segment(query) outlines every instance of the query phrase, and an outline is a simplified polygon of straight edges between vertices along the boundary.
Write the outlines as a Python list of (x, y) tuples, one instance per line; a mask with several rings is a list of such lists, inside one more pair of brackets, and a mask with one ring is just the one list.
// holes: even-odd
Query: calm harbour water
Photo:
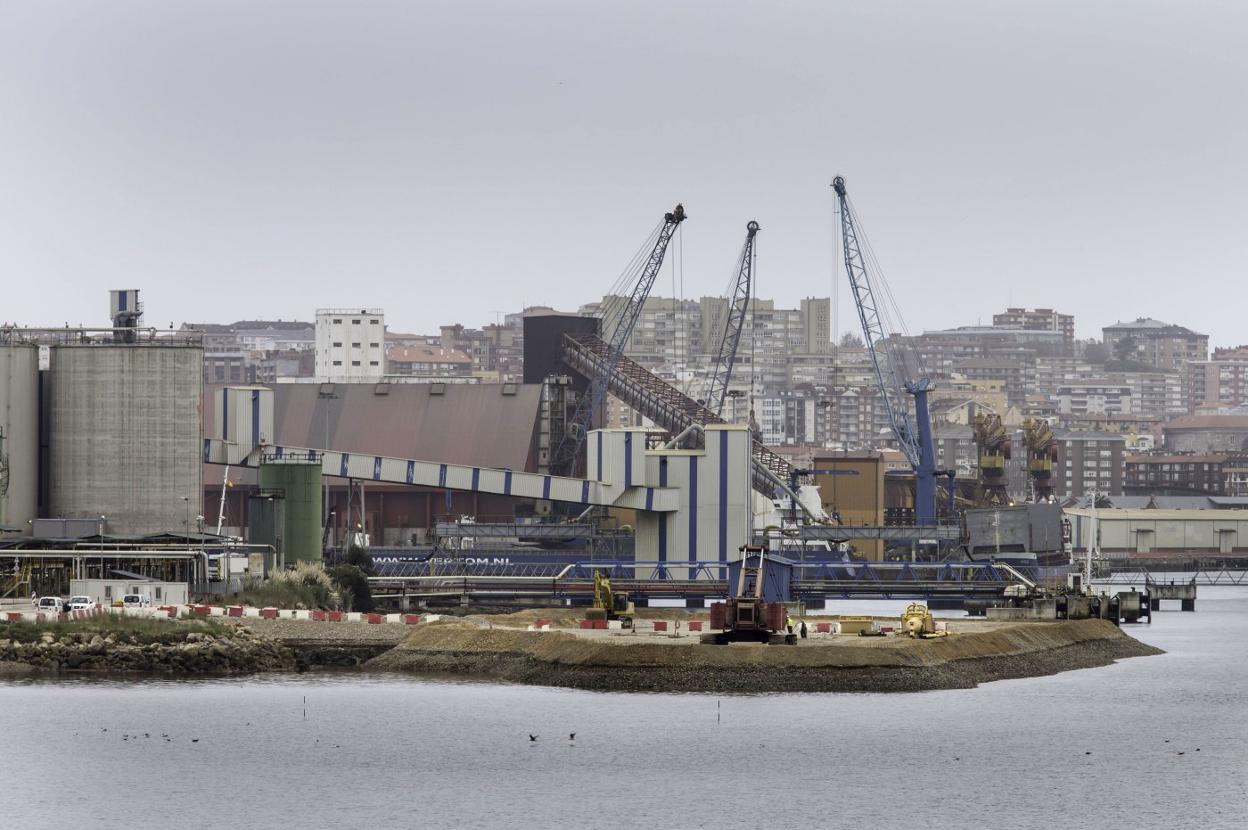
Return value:
[(0, 681), (0, 827), (187, 828), (273, 827), (292, 828), (715, 828), (748, 827), (942, 828), (1086, 826), (1242, 828), (1248, 821), (1248, 588), (1202, 588), (1197, 614), (1163, 611), (1152, 626), (1131, 626), (1131, 633), (1169, 653), (1045, 678), (996, 682), (969, 690), (900, 695), (631, 695), (347, 674), (198, 681)]

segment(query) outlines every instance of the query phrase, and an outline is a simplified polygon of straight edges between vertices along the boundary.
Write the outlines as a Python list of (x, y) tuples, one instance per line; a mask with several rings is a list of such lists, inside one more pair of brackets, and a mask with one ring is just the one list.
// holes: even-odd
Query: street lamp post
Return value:
[[(318, 391), (318, 399), (325, 402), (323, 422), (324, 436), (321, 448), (322, 460), (322, 470), (324, 466), (323, 453), (329, 449), (329, 401), (338, 399), (338, 395), (330, 387), (329, 391), (323, 388)], [(329, 496), (328, 483), (323, 479), (322, 483), (323, 497), (323, 537), (327, 536), (329, 526), (328, 522), (329, 510)]]

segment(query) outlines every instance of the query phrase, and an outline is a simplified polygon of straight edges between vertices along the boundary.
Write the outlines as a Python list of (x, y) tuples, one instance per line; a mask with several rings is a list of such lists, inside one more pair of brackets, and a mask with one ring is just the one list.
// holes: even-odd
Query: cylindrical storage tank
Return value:
[(0, 344), (0, 526), (15, 529), (24, 534), (30, 534), (30, 521), (37, 517), (38, 491), (39, 415), (38, 411), (39, 359), (38, 346), (30, 344)]
[(53, 517), (104, 519), (106, 531), (119, 534), (198, 531), (197, 518), (203, 509), (201, 403), (203, 352), (200, 345), (145, 341), (132, 344), (90, 344), (58, 345), (51, 348), (48, 385), (48, 455), (49, 513)]
[(247, 503), (247, 541), (254, 545), (268, 545), (273, 547), (275, 553), (280, 554), (285, 532), (284, 521), (284, 499), (270, 492), (260, 491), (248, 496)]
[(259, 471), (260, 495), (270, 495), (281, 500), (281, 536), (276, 545), (287, 565), (299, 562), (320, 562), (322, 557), (322, 526), (321, 461), (296, 458), (266, 459), (261, 463)]

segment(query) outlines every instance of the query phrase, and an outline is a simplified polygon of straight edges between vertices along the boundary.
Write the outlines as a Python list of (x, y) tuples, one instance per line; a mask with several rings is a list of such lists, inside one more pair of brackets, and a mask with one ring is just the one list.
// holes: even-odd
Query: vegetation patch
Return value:
[(367, 578), (372, 573), (372, 563), (366, 552), (360, 550), (354, 557), (348, 554), (348, 564), (339, 565), (327, 570), (318, 563), (299, 563), (295, 567), (274, 573), (267, 580), (255, 579), (246, 580), (242, 592), (226, 597), (227, 603), (259, 607), (308, 610), (312, 609), (367, 611), (374, 610)]
[(202, 619), (175, 622), (164, 618), (138, 617), (106, 613), (82, 619), (40, 622), (0, 622), (0, 637), (19, 643), (31, 643), (38, 642), (50, 636), (54, 639), (87, 637), (112, 635), (117, 642), (141, 644), (171, 644), (184, 642), (190, 633), (209, 634), (215, 636), (226, 636), (233, 628), (215, 621)]

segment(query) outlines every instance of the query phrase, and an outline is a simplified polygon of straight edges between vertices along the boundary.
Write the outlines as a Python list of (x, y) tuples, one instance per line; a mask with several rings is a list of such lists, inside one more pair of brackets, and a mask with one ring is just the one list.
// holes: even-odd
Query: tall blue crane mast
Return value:
[(740, 340), (752, 294), (752, 281), (755, 262), (754, 247), (755, 236), (760, 228), (756, 221), (749, 221), (746, 226), (747, 232), (746, 239), (735, 270), (736, 276), (734, 289), (728, 305), (724, 331), (705, 404), (717, 415), (723, 417), (723, 408), (736, 359)]
[[(838, 198), (843, 246), (843, 258), (877, 385), (893, 432), (914, 471), (916, 481), (915, 516), (917, 526), (936, 525), (936, 466), (927, 395), (931, 387), (931, 380), (923, 373), (912, 380), (906, 377), (907, 371), (900, 354), (881, 355), (880, 351), (886, 348), (888, 335), (881, 318), (882, 305), (865, 262), (854, 213), (849, 202), (843, 177), (836, 176), (832, 184)], [(907, 402), (906, 394), (914, 398), (913, 416)]]
[(673, 211), (666, 213), (652, 248), (644, 262), (629, 296), (604, 323), (615, 323), (608, 342), (609, 358), (605, 371), (592, 378), (589, 391), (578, 398), (576, 407), (552, 456), (551, 469), (564, 474), (573, 473), (591, 425), (594, 413), (602, 410), (610, 383), (661, 268), (669, 242), (686, 215), (682, 204), (677, 204)]

